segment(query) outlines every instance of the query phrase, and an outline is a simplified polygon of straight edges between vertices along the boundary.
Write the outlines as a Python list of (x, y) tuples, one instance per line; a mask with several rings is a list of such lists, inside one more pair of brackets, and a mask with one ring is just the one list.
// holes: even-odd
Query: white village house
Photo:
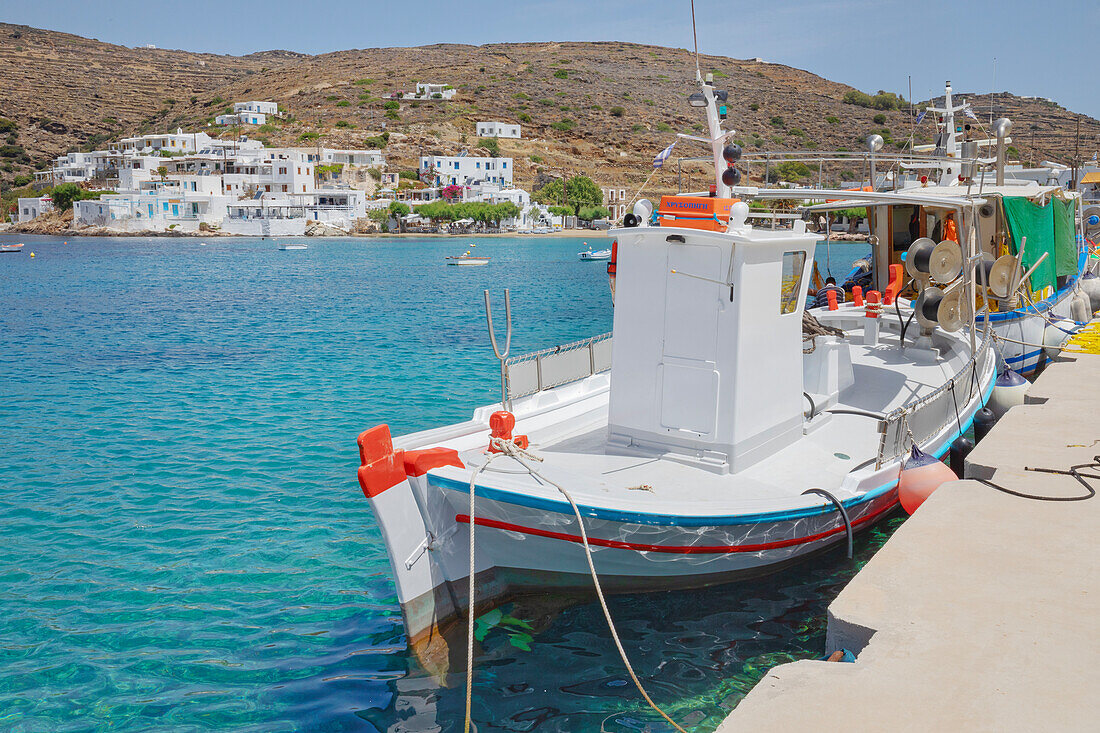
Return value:
[(513, 188), (513, 159), (506, 157), (491, 157), (459, 155), (457, 156), (421, 156), (419, 160), (422, 180), (430, 172), (434, 179), (434, 184), (438, 186), (455, 185), (474, 185), (480, 183), (492, 183), (504, 188)]
[(476, 123), (476, 132), (479, 137), (492, 138), (500, 138), (521, 139), (521, 126), (518, 124), (513, 124), (491, 121)]
[(53, 203), (52, 198), (48, 195), (37, 198), (19, 198), (17, 202), (16, 221), (20, 223), (29, 221), (40, 215), (53, 210)]

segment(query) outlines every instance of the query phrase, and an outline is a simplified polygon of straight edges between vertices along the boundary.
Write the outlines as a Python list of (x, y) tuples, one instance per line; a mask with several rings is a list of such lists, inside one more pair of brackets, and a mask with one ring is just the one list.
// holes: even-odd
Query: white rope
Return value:
[(617, 650), (632, 680), (642, 696), (652, 709), (659, 714), (680, 733), (688, 733), (653, 701), (638, 678), (625, 652), (608, 608), (594, 565), (587, 535), (579, 509), (573, 498), (565, 488), (540, 473), (527, 463), (524, 458), (540, 462), (544, 460), (517, 446), (513, 441), (491, 438), (491, 445), (502, 452), (490, 454), (486, 462), (475, 470), (470, 482), (470, 565), (467, 682), (465, 732), (470, 733), (471, 717), (474, 623), (474, 528), (475, 524), (474, 505), (475, 479), (497, 456), (506, 455), (521, 464), (529, 474), (554, 486), (567, 500), (572, 508), (578, 524), (589, 570), (597, 596)]

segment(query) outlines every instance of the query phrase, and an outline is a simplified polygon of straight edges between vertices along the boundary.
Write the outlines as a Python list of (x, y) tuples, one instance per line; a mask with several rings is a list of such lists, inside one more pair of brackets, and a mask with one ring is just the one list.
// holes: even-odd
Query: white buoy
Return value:
[(1087, 323), (1091, 318), (1092, 311), (1091, 308), (1091, 299), (1082, 292), (1074, 296), (1070, 305), (1070, 312), (1072, 320), (1078, 323)]
[(987, 405), (994, 413), (999, 420), (1011, 407), (1023, 404), (1025, 395), (1030, 385), (1028, 381), (1017, 372), (1010, 369), (999, 375), (996, 381)]
[(1043, 339), (1044, 351), (1045, 356), (1049, 359), (1053, 359), (1061, 353), (1063, 347), (1071, 332), (1075, 330), (1076, 326), (1073, 320), (1067, 319), (1059, 319), (1047, 324), (1044, 329)]
[(1089, 311), (1090, 315), (1100, 309), (1100, 277), (1091, 272), (1086, 272), (1082, 277), (1079, 282), (1081, 292), (1089, 299)]

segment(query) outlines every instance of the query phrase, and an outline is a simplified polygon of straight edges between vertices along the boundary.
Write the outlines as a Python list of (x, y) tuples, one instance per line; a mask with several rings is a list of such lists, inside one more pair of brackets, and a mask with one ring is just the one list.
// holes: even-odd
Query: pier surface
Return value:
[[(978, 731), (1095, 730), (1100, 716), (1100, 627), (1097, 620), (1100, 496), (1076, 502), (1035, 501), (1004, 494), (973, 479), (944, 484), (891, 538), (829, 606), (827, 652), (846, 647), (858, 656), (855, 663), (803, 661), (777, 666), (762, 679), (718, 728), (718, 733), (745, 731)], [(1049, 366), (1030, 389), (1026, 404), (1011, 409), (969, 457), (966, 477), (986, 478), (1015, 491), (1048, 496), (1082, 495), (1086, 490), (1072, 477), (1023, 471), (1025, 466), (1063, 469), (1092, 461), (1100, 452), (1100, 356), (1066, 357)]]

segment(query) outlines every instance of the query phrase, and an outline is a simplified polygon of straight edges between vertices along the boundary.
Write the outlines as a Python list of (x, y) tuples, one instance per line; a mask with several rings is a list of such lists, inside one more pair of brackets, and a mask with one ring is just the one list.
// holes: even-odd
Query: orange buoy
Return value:
[(909, 458), (904, 462), (898, 485), (898, 497), (905, 511), (911, 516), (931, 494), (944, 483), (957, 480), (957, 476), (948, 466), (934, 457), (922, 451), (914, 444)]

